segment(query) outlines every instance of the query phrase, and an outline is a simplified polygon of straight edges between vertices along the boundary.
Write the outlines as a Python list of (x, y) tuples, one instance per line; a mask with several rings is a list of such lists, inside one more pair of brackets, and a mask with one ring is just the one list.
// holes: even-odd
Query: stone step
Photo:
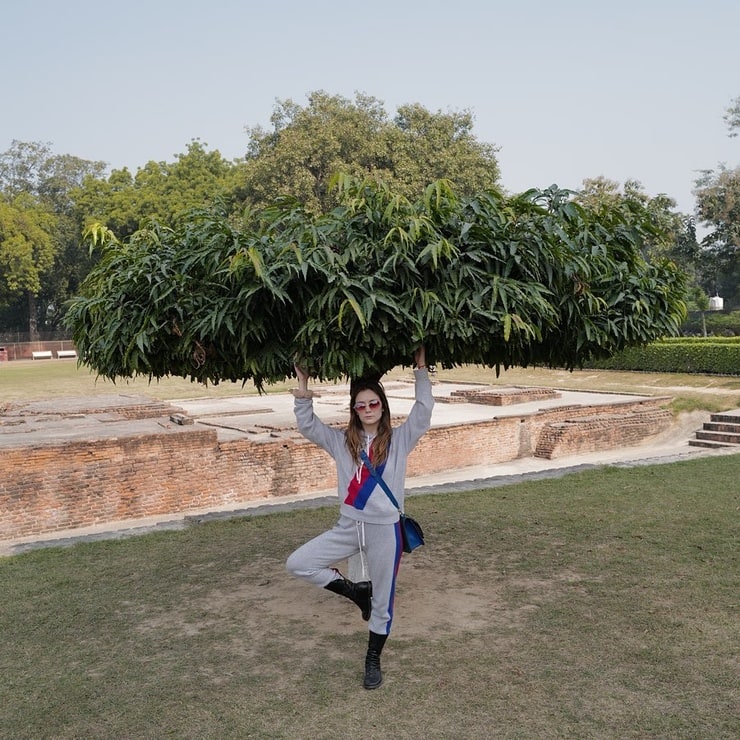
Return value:
[(703, 431), (722, 432), (727, 432), (736, 434), (740, 434), (740, 423), (710, 422), (705, 422), (703, 425)]
[(712, 422), (729, 423), (740, 424), (740, 409), (711, 414), (710, 418)]
[(688, 441), (689, 446), (705, 448), (716, 449), (726, 448), (731, 446), (725, 443), (715, 442), (704, 440), (696, 439), (692, 439)]
[(701, 431), (696, 431), (696, 438), (699, 440), (704, 440), (728, 444), (736, 444), (740, 445), (740, 434), (727, 432)]

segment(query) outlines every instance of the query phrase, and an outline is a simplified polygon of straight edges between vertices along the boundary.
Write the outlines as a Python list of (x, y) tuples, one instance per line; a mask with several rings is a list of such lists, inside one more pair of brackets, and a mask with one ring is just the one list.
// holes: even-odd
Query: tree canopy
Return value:
[(104, 169), (104, 163), (85, 160), (69, 155), (54, 154), (47, 143), (13, 141), (10, 148), (0, 155), (0, 197), (3, 203), (0, 221), (0, 306), (25, 321), (32, 338), (36, 335), (40, 319), (58, 316), (64, 301), (77, 289), (80, 281), (80, 264), (85, 262), (86, 252), (80, 253), (81, 235), (75, 212), (74, 190), (88, 177), (99, 177)]
[(18, 297), (29, 293), (36, 294), (40, 291), (42, 275), (53, 266), (55, 247), (52, 235), (55, 227), (55, 218), (49, 211), (38, 204), (30, 195), (21, 194), (12, 200), (0, 197), (0, 304), (9, 302)]
[(392, 120), (380, 101), (367, 95), (357, 94), (354, 101), (316, 90), (308, 96), (308, 106), (302, 107), (290, 100), (278, 101), (273, 112), (270, 131), (258, 126), (248, 128), (250, 138), (246, 161), (241, 174), (240, 198), (253, 206), (265, 207), (281, 196), (292, 196), (317, 213), (330, 208), (337, 203), (328, 185), (334, 173), (343, 172), (362, 178), (369, 175), (384, 180), (398, 193), (412, 199), (419, 197), (428, 183), (444, 178), (452, 181), (459, 193), (466, 194), (495, 186), (499, 176), (494, 146), (479, 142), (473, 134), (473, 116), (468, 112), (432, 113), (419, 104), (401, 106)]
[(175, 155), (174, 162), (148, 162), (133, 175), (127, 168), (112, 171), (108, 178), (89, 177), (75, 193), (76, 205), (83, 225), (102, 222), (121, 237), (128, 237), (151, 219), (167, 224), (171, 223), (181, 214), (195, 207), (201, 207), (221, 198), (230, 202), (237, 184), (234, 164), (224, 159), (218, 151), (208, 151), (205, 144), (195, 140), (189, 143), (185, 153)]
[[(473, 134), (473, 116), (468, 112), (432, 112), (417, 104), (404, 105), (389, 114), (380, 100), (360, 93), (351, 99), (316, 91), (309, 94), (306, 106), (285, 99), (276, 103), (269, 128), (247, 127), (248, 143), (243, 159), (228, 161), (196, 139), (170, 162), (149, 162), (134, 172), (124, 168), (104, 176), (105, 164), (52, 153), (49, 144), (14, 142), (7, 152), (0, 154), (0, 183), (5, 234), (18, 233), (19, 218), (43, 221), (50, 246), (39, 231), (37, 279), (23, 282), (38, 287), (18, 292), (8, 258), (12, 244), (0, 245), (6, 259), (0, 277), (0, 328), (17, 330), (24, 322), (32, 333), (36, 322), (45, 329), (59, 328), (66, 299), (77, 292), (82, 281), (105, 250), (90, 252), (82, 242), (83, 228), (96, 222), (106, 226), (127, 249), (156, 233), (163, 243), (198, 232), (209, 218), (222, 218), (240, 243), (256, 234), (277, 245), (277, 227), (267, 229), (273, 217), (287, 224), (285, 212), (277, 216), (277, 199), (284, 197), (279, 207), (301, 216), (307, 230), (326, 229), (334, 208), (347, 209), (347, 189), (328, 187), (336, 173), (382, 181), (393, 198), (419, 204), (429, 182), (447, 181), (459, 205), (487, 196), (512, 208), (517, 199), (499, 194), (499, 170), (495, 145), (479, 142)], [(615, 213), (640, 224), (639, 250), (648, 263), (670, 256), (705, 293), (721, 292), (728, 307), (739, 303), (737, 215), (737, 170), (721, 165), (715, 170), (707, 170), (696, 183), (697, 210), (694, 218), (675, 212), (675, 204), (667, 195), (648, 196), (637, 181), (626, 181), (623, 186), (601, 177), (585, 181), (581, 192), (561, 197), (583, 210), (589, 222), (608, 224)], [(734, 99), (724, 115), (730, 136), (737, 135), (740, 98)], [(193, 209), (203, 209), (187, 230), (185, 223)], [(709, 232), (698, 244), (695, 224)], [(534, 199), (540, 207), (544, 195)]]
[(709, 293), (721, 292), (724, 297), (734, 303), (740, 298), (740, 264), (738, 260), (740, 249), (740, 167), (731, 169), (722, 165), (716, 170), (706, 171), (698, 181), (695, 193), (697, 200), (697, 212), (699, 219), (710, 230), (701, 242), (701, 253), (697, 260), (701, 283)]
[(86, 279), (81, 296), (72, 301), (66, 318), (82, 360), (106, 378), (177, 375), (201, 382), (252, 380), (259, 386), (291, 376), (296, 358), (318, 379), (382, 375), (394, 366), (407, 364), (419, 342), (426, 344), (428, 361), (446, 366), (472, 362), (491, 367), (538, 364), (573, 367), (594, 356), (605, 356), (624, 347), (676, 333), (685, 314), (683, 277), (670, 262), (646, 262), (640, 248), (656, 234), (648, 213), (637, 204), (620, 201), (597, 211), (575, 203), (567, 190), (531, 191), (509, 199), (494, 189), (460, 198), (448, 182), (436, 181), (414, 202), (382, 182), (339, 176), (335, 185), (339, 206), (318, 214), (295, 199), (284, 199), (237, 222), (213, 207), (191, 213), (172, 228), (151, 226), (122, 241), (102, 227), (90, 231), (103, 256)]

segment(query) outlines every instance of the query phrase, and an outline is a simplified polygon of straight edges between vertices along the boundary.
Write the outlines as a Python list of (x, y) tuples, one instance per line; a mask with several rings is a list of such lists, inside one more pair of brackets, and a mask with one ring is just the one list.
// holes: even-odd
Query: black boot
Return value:
[(365, 661), (365, 672), (363, 684), (364, 688), (369, 689), (373, 689), (377, 688), (381, 685), (383, 680), (380, 662), (380, 656), (387, 638), (387, 635), (378, 634), (371, 631), (369, 633), (368, 648)]
[(361, 609), (363, 621), (368, 621), (370, 617), (371, 609), (372, 585), (370, 581), (354, 582), (348, 580), (339, 574), (338, 578), (330, 582), (325, 588), (335, 593), (342, 595), (354, 602)]

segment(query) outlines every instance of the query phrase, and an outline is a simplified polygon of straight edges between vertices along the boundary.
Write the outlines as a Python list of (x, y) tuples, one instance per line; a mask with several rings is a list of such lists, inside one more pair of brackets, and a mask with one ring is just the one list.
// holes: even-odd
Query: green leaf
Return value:
[(511, 334), (512, 322), (512, 314), (506, 313), (503, 318), (504, 329), (503, 336), (505, 342), (509, 342)]
[(339, 309), (338, 322), (340, 329), (342, 328), (342, 318), (347, 305), (351, 306), (360, 323), (361, 327), (365, 329), (367, 325), (365, 317), (359, 304), (354, 297), (345, 291), (346, 299), (341, 304)]

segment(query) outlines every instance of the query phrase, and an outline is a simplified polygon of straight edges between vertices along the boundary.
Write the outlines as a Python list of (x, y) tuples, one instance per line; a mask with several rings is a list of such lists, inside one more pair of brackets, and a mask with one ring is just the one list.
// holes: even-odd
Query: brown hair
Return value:
[(356, 464), (360, 465), (360, 452), (363, 448), (363, 428), (361, 420), (354, 407), (358, 393), (364, 390), (369, 390), (375, 393), (381, 401), (382, 407), (382, 414), (379, 422), (377, 434), (372, 443), (372, 458), (375, 465), (380, 465), (387, 459), (392, 433), (390, 411), (386, 395), (382, 385), (379, 380), (372, 378), (363, 378), (352, 381), (350, 389), (350, 418), (345, 434), (346, 445)]

